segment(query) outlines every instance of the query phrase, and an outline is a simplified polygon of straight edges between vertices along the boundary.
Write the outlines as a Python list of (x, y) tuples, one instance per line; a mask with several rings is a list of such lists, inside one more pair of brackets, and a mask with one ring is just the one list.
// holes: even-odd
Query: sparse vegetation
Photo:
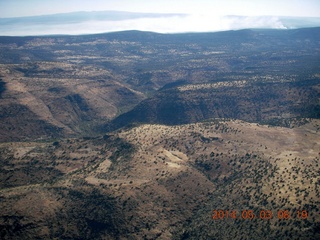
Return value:
[[(319, 120), (310, 120), (309, 124), (291, 129), (279, 127), (272, 127), (235, 120), (214, 120), (216, 121), (177, 126), (151, 125), (143, 125), (115, 132), (107, 138), (101, 137), (90, 139), (72, 139), (60, 140), (59, 144), (47, 143), (5, 143), (0, 146), (3, 177), (1, 197), (6, 199), (2, 204), (2, 217), (10, 213), (5, 209), (15, 209), (21, 213), (12, 220), (17, 225), (3, 225), (7, 220), (1, 218), (4, 236), (19, 236), (20, 232), (9, 230), (15, 226), (25, 226), (25, 230), (30, 236), (35, 235), (50, 238), (59, 236), (72, 237), (81, 235), (114, 238), (121, 236), (149, 237), (164, 236), (171, 238), (180, 238), (187, 235), (191, 238), (205, 238), (215, 236), (222, 238), (247, 233), (253, 238), (268, 236), (285, 236), (291, 234), (299, 237), (316, 236), (318, 222), (317, 203), (319, 196), (316, 165), (319, 160), (316, 152), (310, 152), (318, 136), (314, 129)], [(220, 209), (241, 211), (247, 209), (258, 212), (262, 209), (271, 210), (276, 217), (277, 210), (290, 210), (291, 219), (281, 221), (275, 217), (268, 221), (257, 219), (250, 222), (238, 219), (231, 225), (231, 220), (213, 221), (210, 216), (212, 209)], [(49, 225), (48, 232), (36, 233), (28, 224), (45, 219)], [(309, 213), (308, 221), (295, 217), (297, 210), (305, 210)], [(31, 203), (36, 204), (40, 210), (36, 216), (29, 214)], [(293, 136), (299, 145), (288, 144)], [(112, 211), (105, 208), (103, 204), (113, 204)], [(220, 232), (220, 228), (229, 228), (229, 233)], [(60, 226), (56, 221), (60, 223), (65, 221), (73, 223)], [(299, 230), (308, 224), (308, 230), (303, 232)], [(22, 220), (25, 215), (30, 216), (28, 221)], [(38, 173), (31, 175), (34, 168)], [(309, 132), (308, 138), (302, 133)], [(7, 172), (11, 168), (14, 174)], [(121, 210), (121, 214), (113, 212)], [(21, 175), (23, 171), (28, 175)]]
[[(314, 28), (309, 35), (303, 30), (274, 31), (250, 30), (219, 33), (169, 35), (138, 32), (128, 32), (86, 36), (58, 36), (18, 38), (0, 37), (0, 170), (0, 239), (240, 239), (320, 239), (319, 226), (319, 144), (320, 125), (319, 114), (319, 28)], [(213, 209), (242, 212), (248, 217), (263, 211), (262, 216), (272, 211), (272, 219), (212, 219)]]

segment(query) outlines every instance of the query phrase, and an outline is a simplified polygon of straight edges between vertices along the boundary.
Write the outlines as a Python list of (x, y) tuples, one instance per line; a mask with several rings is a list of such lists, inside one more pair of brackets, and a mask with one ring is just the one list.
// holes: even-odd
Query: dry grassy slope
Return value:
[[(104, 237), (110, 239), (115, 239), (120, 236), (124, 239), (214, 239), (229, 239), (233, 237), (274, 239), (278, 237), (304, 239), (316, 239), (319, 235), (319, 178), (320, 120), (310, 120), (308, 124), (295, 128), (270, 127), (241, 121), (219, 120), (212, 122), (175, 126), (153, 125), (143, 125), (120, 131), (102, 138), (88, 140), (80, 139), (63, 140), (58, 143), (7, 143), (1, 145), (1, 169), (2, 175), (0, 195), (1, 203), (0, 233), (2, 238), (33, 238), (37, 236), (43, 238), (63, 237), (76, 238), (93, 238)], [(274, 218), (268, 221), (259, 219), (251, 220), (211, 220), (212, 209), (236, 210), (241, 211), (245, 209), (254, 210), (256, 214), (262, 209), (272, 210)], [(290, 220), (277, 220), (277, 210), (289, 210), (292, 216)], [(296, 210), (306, 210), (310, 213), (306, 220), (296, 219)]]
[[(79, 66), (71, 64), (56, 62), (39, 62), (29, 66), (28, 64), (4, 65), (0, 66), (0, 75), (5, 86), (5, 90), (1, 96), (0, 110), (2, 114), (1, 119), (1, 123), (2, 127), (0, 141), (13, 141), (29, 139), (44, 138), (61, 136), (70, 136), (81, 133), (90, 133), (95, 126), (112, 118), (119, 114), (123, 107), (130, 107), (130, 104), (136, 104), (144, 98), (143, 94), (132, 89), (116, 81), (112, 73), (102, 69)], [(16, 112), (14, 119), (7, 116), (11, 112)], [(20, 106), (27, 110), (24, 112), (15, 110)], [(49, 131), (50, 128), (59, 130), (55, 130)]]

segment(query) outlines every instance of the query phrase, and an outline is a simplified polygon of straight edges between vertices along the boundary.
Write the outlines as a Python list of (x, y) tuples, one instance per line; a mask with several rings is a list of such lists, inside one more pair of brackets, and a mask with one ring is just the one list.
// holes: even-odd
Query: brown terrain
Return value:
[[(30, 77), (20, 72), (25, 68), (28, 72), (28, 65), (19, 66), (19, 70), (15, 70), (18, 66), (3, 66), (0, 70), (3, 75), (2, 80), (5, 82), (6, 90), (2, 95), (1, 103), (3, 116), (1, 121), (2, 141), (5, 140), (27, 139), (55, 137), (78, 135), (82, 132), (88, 132), (88, 129), (97, 122), (104, 122), (112, 118), (117, 115), (119, 110), (123, 105), (128, 103), (132, 104), (137, 103), (144, 98), (143, 94), (121, 84), (114, 80), (116, 78), (111, 73), (101, 69), (93, 69), (78, 67), (70, 64), (62, 63), (50, 63), (43, 62), (32, 65), (38, 70)], [(88, 76), (93, 77), (98, 77), (109, 80), (99, 81), (88, 79)], [(48, 71), (57, 71), (57, 74), (45, 73), (41, 73)]]
[(282, 31), (264, 30), (245, 30), (216, 33), (178, 34), (169, 35), (134, 31), (82, 36), (0, 37), (0, 239), (320, 239), (319, 159), (320, 155), (320, 67), (319, 28)]
[[(225, 120), (176, 126), (152, 125), (143, 125), (120, 131), (95, 139), (67, 139), (52, 143), (1, 143), (2, 200), (1, 223), (3, 237), (31, 238), (35, 236), (42, 238), (52, 238), (61, 237), (79, 239), (91, 237), (95, 238), (116, 239), (120, 236), (126, 239), (175, 239), (180, 238), (203, 239), (229, 239), (241, 235), (255, 239), (260, 238), (274, 239), (278, 236), (301, 239), (316, 239), (319, 235), (319, 147), (320, 121), (309, 119), (307, 124), (296, 128), (271, 127), (237, 120)], [(253, 210), (258, 217), (261, 210), (271, 210), (274, 218), (267, 220), (258, 218), (251, 220), (239, 218), (242, 210)], [(238, 211), (238, 219), (212, 219), (213, 209), (234, 210)], [(277, 213), (286, 210), (291, 214), (289, 219), (279, 219)], [(307, 211), (308, 217), (304, 219), (298, 217), (297, 211)]]

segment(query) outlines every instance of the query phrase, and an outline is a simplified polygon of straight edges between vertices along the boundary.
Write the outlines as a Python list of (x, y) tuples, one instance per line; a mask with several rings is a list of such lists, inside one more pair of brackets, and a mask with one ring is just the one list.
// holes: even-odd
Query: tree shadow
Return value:
[(0, 79), (0, 98), (2, 98), (2, 94), (6, 89), (6, 85), (5, 87), (6, 83), (1, 80), (3, 79)]

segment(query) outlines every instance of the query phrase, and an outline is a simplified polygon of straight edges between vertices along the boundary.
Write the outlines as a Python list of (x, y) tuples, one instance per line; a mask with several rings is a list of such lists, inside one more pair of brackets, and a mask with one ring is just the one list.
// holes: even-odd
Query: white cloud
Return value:
[(227, 21), (228, 21), (228, 25), (230, 29), (234, 29), (255, 28), (265, 28), (282, 29), (286, 29), (280, 18), (276, 17), (268, 16), (255, 17), (253, 16), (249, 17), (235, 16), (228, 16), (223, 18)]
[(70, 24), (48, 25), (43, 24), (31, 25), (24, 24), (9, 28), (4, 26), (0, 26), (1, 35), (37, 35), (60, 34), (68, 34), (72, 35), (77, 34), (87, 34), (109, 32), (128, 30), (155, 31), (153, 32), (168, 33), (195, 32), (208, 32), (228, 30), (233, 30), (249, 28), (269, 28), (282, 29), (286, 28), (281, 19), (277, 17), (270, 17), (266, 16), (258, 17), (248, 16), (250, 17), (236, 16), (223, 16), (201, 15), (190, 15), (182, 17), (183, 16), (151, 18), (144, 18), (116, 21), (87, 21)]
[(185, 17), (167, 17), (152, 19), (143, 18), (139, 19), (113, 22), (98, 22), (84, 23), (82, 29), (92, 32), (96, 31), (103, 32), (127, 30), (134, 30), (151, 31), (163, 33), (192, 32), (206, 32), (241, 29), (248, 28), (272, 28), (281, 29), (285, 27), (277, 17), (249, 17), (227, 16), (223, 17), (219, 16), (199, 15), (190, 15)]

